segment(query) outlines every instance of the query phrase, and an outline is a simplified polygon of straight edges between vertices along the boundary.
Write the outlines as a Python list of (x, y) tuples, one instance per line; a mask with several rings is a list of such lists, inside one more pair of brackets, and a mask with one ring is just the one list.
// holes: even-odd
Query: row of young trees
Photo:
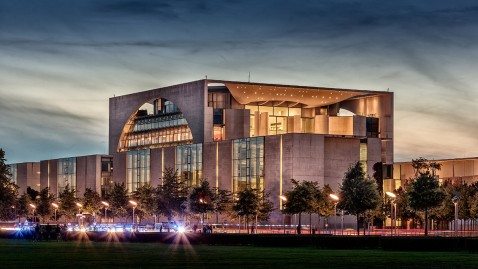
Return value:
[(87, 189), (82, 198), (78, 198), (77, 191), (68, 186), (56, 197), (50, 193), (47, 187), (38, 192), (30, 188), (18, 198), (18, 187), (10, 181), (10, 173), (5, 163), (4, 152), (0, 148), (0, 220), (10, 220), (22, 217), (39, 216), (42, 222), (52, 221), (55, 217), (67, 221), (74, 220), (77, 213), (89, 214), (93, 217), (107, 215), (111, 217), (126, 219), (132, 216), (133, 205), (129, 201), (135, 201), (135, 216), (140, 219), (163, 216), (170, 220), (177, 218), (195, 217), (204, 220), (204, 215), (215, 214), (224, 214), (233, 219), (241, 218), (247, 223), (254, 220), (267, 221), (274, 208), (269, 199), (269, 195), (262, 191), (247, 188), (234, 194), (228, 191), (210, 187), (208, 180), (201, 180), (199, 186), (187, 187), (186, 182), (179, 179), (176, 171), (171, 168), (166, 168), (162, 180), (162, 184), (156, 187), (146, 184), (136, 189), (133, 193), (129, 194), (124, 184), (115, 183), (110, 193), (102, 199), (95, 190)]
[(334, 214), (334, 202), (338, 210), (344, 210), (346, 214), (357, 216), (357, 233), (359, 233), (360, 222), (363, 221), (363, 227), (376, 221), (380, 223), (384, 221), (386, 216), (390, 217), (391, 207), (396, 203), (397, 216), (405, 227), (409, 221), (422, 224), (425, 230), (425, 235), (428, 235), (429, 219), (437, 222), (437, 228), (448, 229), (448, 225), (454, 218), (454, 207), (456, 202), (458, 207), (458, 218), (464, 220), (474, 220), (478, 218), (478, 183), (469, 184), (446, 181), (440, 184), (436, 172), (442, 167), (438, 163), (422, 158), (412, 160), (412, 165), (415, 171), (415, 176), (409, 179), (401, 188), (393, 191), (396, 197), (392, 199), (383, 193), (381, 184), (380, 170), (375, 167), (374, 179), (367, 176), (360, 162), (353, 164), (345, 174), (338, 193), (339, 201), (334, 201), (329, 195), (333, 192), (327, 184), (321, 190), (316, 182), (292, 180), (292, 189), (285, 194), (287, 200), (284, 205), (283, 212), (287, 214), (299, 214), (299, 228), (301, 224), (301, 214), (306, 213), (327, 217)]

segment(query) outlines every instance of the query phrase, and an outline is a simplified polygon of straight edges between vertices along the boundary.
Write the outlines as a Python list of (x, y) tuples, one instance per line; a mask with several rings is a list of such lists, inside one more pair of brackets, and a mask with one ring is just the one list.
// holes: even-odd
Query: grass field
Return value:
[(478, 268), (478, 255), (464, 252), (393, 252), (378, 250), (324, 250), (308, 248), (271, 248), (197, 245), (169, 245), (153, 243), (132, 243), (82, 242), (78, 241), (60, 242), (32, 242), (25, 240), (16, 240), (0, 239), (0, 268), (149, 268), (215, 268), (228, 269), (239, 268), (243, 269), (258, 268), (286, 269), (303, 268)]

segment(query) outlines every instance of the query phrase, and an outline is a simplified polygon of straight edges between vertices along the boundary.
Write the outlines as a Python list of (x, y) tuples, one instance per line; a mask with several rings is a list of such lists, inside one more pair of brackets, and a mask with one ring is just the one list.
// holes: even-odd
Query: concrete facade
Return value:
[(11, 179), (17, 184), (19, 188), (18, 190), (19, 196), (26, 192), (27, 188), (29, 187), (33, 189), (38, 191), (40, 188), (40, 162), (26, 162), (24, 163), (18, 163), (9, 165), (10, 172), (12, 175)]
[[(387, 165), (393, 165), (393, 93), (313, 87), (309, 87), (213, 80), (201, 80), (117, 97), (110, 98), (109, 153), (114, 156), (114, 167), (113, 180), (117, 182), (128, 182), (128, 171), (142, 171), (137, 163), (128, 163), (129, 152), (146, 150), (150, 161), (149, 166), (150, 184), (155, 187), (160, 184), (164, 169), (168, 167), (177, 168), (185, 166), (179, 162), (194, 162), (196, 157), (178, 156), (177, 145), (200, 145), (201, 150), (200, 163), (202, 177), (210, 182), (211, 186), (233, 191), (238, 176), (244, 176), (241, 160), (237, 159), (237, 150), (256, 150), (254, 154), (263, 154), (250, 162), (257, 166), (261, 162), (261, 167), (250, 171), (259, 174), (249, 180), (261, 180), (263, 189), (269, 193), (276, 208), (280, 207), (278, 196), (291, 189), (290, 179), (317, 181), (321, 187), (328, 184), (336, 191), (348, 167), (358, 160), (366, 166), (368, 174), (373, 174), (372, 167), (377, 161)], [(183, 122), (171, 121), (171, 117), (186, 120), (192, 137), (183, 138)], [(153, 104), (154, 111), (138, 111), (146, 104)], [(262, 144), (249, 148), (249, 143), (256, 143), (254, 139), (262, 137)], [(272, 222), (279, 222), (281, 216), (277, 211), (272, 217)], [(168, 113), (167, 104), (174, 104), (178, 109)], [(131, 137), (135, 141), (131, 145), (124, 142)], [(340, 115), (344, 109), (354, 115)], [(190, 168), (198, 163), (188, 163)], [(132, 177), (136, 180), (140, 172)], [(167, 121), (166, 127), (160, 123)], [(174, 134), (165, 140), (169, 133)]]
[[(478, 157), (474, 157), (470, 158), (445, 159), (437, 160), (431, 160), (441, 165), (441, 169), (435, 172), (440, 182), (449, 181), (453, 183), (465, 183), (469, 185), (477, 181), (478, 181)], [(389, 179), (384, 182), (384, 188), (387, 192), (404, 186), (408, 180), (415, 177), (415, 172), (412, 166), (412, 162), (398, 162), (393, 164), (393, 179)]]

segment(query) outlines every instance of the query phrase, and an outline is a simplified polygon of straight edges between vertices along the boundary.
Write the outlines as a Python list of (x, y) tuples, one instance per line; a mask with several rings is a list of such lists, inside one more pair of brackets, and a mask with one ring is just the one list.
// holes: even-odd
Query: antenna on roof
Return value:
[(207, 80), (207, 75), (205, 75), (205, 79)]
[(387, 92), (391, 91), (389, 89), (389, 88), (387, 88)]
[(250, 82), (250, 73), (249, 71), (248, 82), (249, 84)]

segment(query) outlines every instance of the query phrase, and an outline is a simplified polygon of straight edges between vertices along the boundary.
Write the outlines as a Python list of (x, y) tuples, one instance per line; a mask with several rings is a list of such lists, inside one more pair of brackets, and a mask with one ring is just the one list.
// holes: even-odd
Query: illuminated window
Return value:
[(255, 189), (263, 190), (264, 188), (264, 145), (264, 137), (256, 137), (252, 138), (246, 138), (233, 140), (233, 193), (244, 189), (248, 187)]
[(188, 186), (197, 186), (202, 176), (203, 171), (202, 166), (202, 158), (203, 160), (202, 151), (202, 144), (193, 144), (191, 145), (185, 145), (176, 147), (176, 167), (180, 179), (186, 181)]
[(9, 171), (11, 175), (10, 174), (10, 179), (13, 183), (17, 184), (17, 164), (10, 164), (9, 167)]
[(73, 158), (63, 158), (58, 160), (57, 185), (57, 187), (58, 193), (62, 193), (65, 189), (68, 185), (71, 191), (73, 189), (76, 190), (77, 183), (76, 176), (76, 158), (72, 157)]
[(127, 155), (127, 188), (128, 192), (134, 192), (137, 188), (150, 183), (150, 150), (136, 150), (134, 151), (129, 151)]

